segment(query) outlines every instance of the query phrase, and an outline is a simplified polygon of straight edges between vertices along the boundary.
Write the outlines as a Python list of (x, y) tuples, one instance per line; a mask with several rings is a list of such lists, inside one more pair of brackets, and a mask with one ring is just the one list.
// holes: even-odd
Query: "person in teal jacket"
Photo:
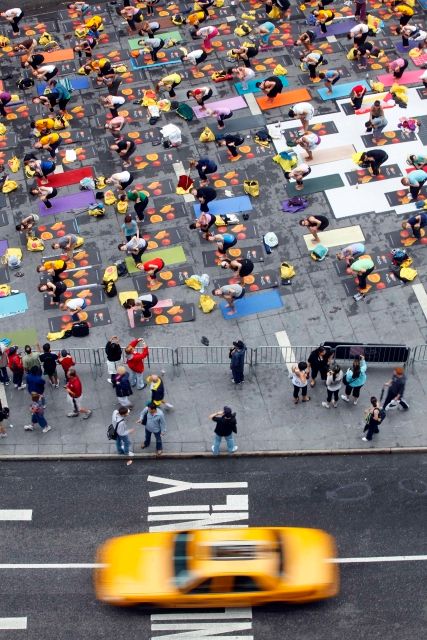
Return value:
[(367, 378), (366, 374), (367, 366), (364, 356), (360, 355), (355, 357), (353, 361), (352, 367), (348, 369), (344, 378), (345, 388), (345, 394), (341, 395), (342, 400), (346, 402), (350, 402), (350, 397), (353, 396), (353, 404), (357, 405), (361, 389), (365, 383)]

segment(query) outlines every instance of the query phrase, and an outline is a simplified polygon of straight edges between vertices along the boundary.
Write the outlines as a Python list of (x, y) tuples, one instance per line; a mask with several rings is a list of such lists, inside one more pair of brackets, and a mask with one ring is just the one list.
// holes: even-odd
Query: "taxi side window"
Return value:
[(244, 576), (235, 576), (234, 581), (234, 592), (238, 593), (245, 592), (251, 592), (260, 591), (261, 589), (260, 585), (257, 584), (251, 577), (242, 575)]
[(189, 593), (194, 594), (204, 594), (211, 593), (212, 591), (212, 579), (206, 579), (189, 591)]

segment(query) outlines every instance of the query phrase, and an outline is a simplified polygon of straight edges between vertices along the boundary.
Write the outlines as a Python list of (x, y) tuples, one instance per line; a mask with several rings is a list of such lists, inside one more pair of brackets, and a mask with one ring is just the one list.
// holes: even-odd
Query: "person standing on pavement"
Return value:
[(294, 404), (298, 404), (299, 400), (299, 395), (300, 389), (302, 396), (302, 402), (306, 402), (310, 400), (310, 397), (307, 395), (308, 387), (309, 370), (308, 365), (305, 361), (301, 361), (296, 365), (292, 366), (292, 376), (293, 392)]
[(111, 377), (114, 381), (113, 387), (114, 386), (118, 402), (123, 407), (131, 409), (133, 408), (133, 404), (131, 402), (129, 398), (133, 393), (132, 388), (129, 381), (129, 374), (124, 366), (120, 365), (117, 369), (116, 373)]
[(58, 358), (57, 354), (51, 352), (51, 348), (49, 343), (45, 343), (42, 348), (42, 352), (39, 359), (43, 366), (43, 372), (48, 377), (53, 388), (59, 388), (59, 382), (57, 374), (57, 362)]
[(382, 415), (378, 400), (375, 396), (370, 397), (371, 406), (365, 410), (365, 417), (366, 423), (364, 429), (364, 433), (367, 432), (365, 436), (361, 437), (363, 441), (371, 441), (374, 434), (379, 433), (379, 426), (382, 421)]
[[(0, 402), (0, 438), (5, 438), (7, 437), (7, 433), (3, 423), (9, 416), (9, 411), (8, 407), (3, 407), (1, 401)], [(13, 427), (13, 425), (9, 424), (10, 427)]]
[(19, 353), (17, 346), (11, 346), (8, 351), (8, 366), (12, 373), (12, 381), (16, 389), (22, 390), (26, 388), (26, 384), (23, 383), (24, 369), (22, 359)]
[(25, 345), (24, 350), (24, 355), (22, 358), (23, 362), (24, 370), (27, 374), (35, 366), (40, 369), (40, 362), (39, 357), (41, 350), (40, 345), (37, 346), (38, 351), (33, 351), (30, 345)]
[(169, 403), (164, 401), (165, 390), (163, 380), (159, 375), (155, 374), (151, 374), (146, 378), (146, 382), (150, 385), (151, 397), (151, 403), (155, 404), (157, 407), (161, 407), (167, 410), (173, 409), (173, 405)]
[[(118, 454), (130, 457), (134, 456), (134, 454), (130, 449), (130, 444), (129, 435), (136, 430), (128, 427), (126, 419), (130, 412), (128, 408), (121, 406), (118, 410), (114, 410), (112, 416), (112, 424), (116, 432), (116, 439), (115, 441)], [(127, 464), (128, 466), (132, 464), (132, 460), (128, 460)]]
[(62, 349), (58, 354), (58, 362), (61, 366), (64, 373), (66, 383), (68, 380), (68, 373), (70, 368), (75, 366), (76, 363), (71, 355), (66, 349)]
[(245, 357), (247, 348), (243, 341), (239, 340), (237, 341), (233, 341), (233, 347), (230, 348), (229, 353), (230, 363), (230, 367), (232, 374), (232, 382), (235, 384), (240, 384), (244, 382), (244, 371)]
[(350, 397), (353, 396), (353, 404), (357, 405), (361, 390), (366, 381), (367, 376), (366, 375), (367, 365), (364, 356), (360, 355), (355, 357), (353, 361), (352, 367), (348, 369), (343, 379), (345, 386), (345, 394), (341, 395), (341, 399), (348, 403), (350, 402)]
[(320, 376), (323, 381), (326, 381), (329, 368), (329, 360), (331, 353), (328, 353), (326, 349), (322, 344), (310, 353), (308, 360), (310, 375), (311, 379), (310, 384), (311, 388), (315, 386), (317, 376), (320, 372)]
[(113, 383), (112, 377), (116, 374), (118, 365), (122, 358), (122, 349), (119, 343), (119, 338), (114, 335), (107, 342), (105, 348), (108, 378), (107, 379), (108, 383)]
[(322, 406), (329, 409), (332, 400), (332, 406), (336, 409), (339, 396), (339, 391), (341, 387), (343, 378), (343, 372), (338, 364), (334, 364), (329, 370), (327, 374), (326, 382), (327, 390), (327, 398), (326, 402), (322, 402)]
[(406, 383), (405, 371), (403, 367), (395, 367), (392, 378), (385, 385), (388, 389), (387, 394), (382, 406), (385, 411), (394, 407), (398, 406), (404, 409), (408, 408), (407, 402), (402, 401)]
[(68, 398), (72, 406), (72, 411), (66, 415), (69, 417), (77, 417), (81, 414), (83, 414), (83, 419), (88, 419), (92, 415), (93, 411), (81, 405), (82, 399), (82, 384), (80, 379), (77, 375), (75, 368), (70, 368), (68, 372), (68, 381), (64, 388), (67, 390)]
[(8, 351), (6, 346), (4, 343), (0, 343), (0, 381), (4, 386), (8, 386), (10, 383), (10, 381), (7, 369), (8, 363)]
[(28, 373), (27, 372), (26, 379), (27, 389), (30, 394), (34, 392), (44, 396), (45, 391), (45, 387), (46, 381), (42, 376), (40, 366), (34, 365)]
[[(125, 350), (127, 358), (126, 363), (130, 370), (130, 383), (132, 387), (137, 386), (138, 391), (144, 389), (146, 385), (144, 381), (144, 360), (149, 356), (149, 350), (143, 338), (137, 338), (129, 343)], [(143, 348), (141, 352), (135, 351), (140, 342)]]
[(35, 392), (31, 392), (31, 404), (30, 408), (31, 412), (31, 425), (24, 425), (24, 431), (34, 431), (34, 425), (38, 424), (42, 430), (43, 433), (46, 433), (50, 431), (52, 427), (48, 424), (46, 419), (44, 415), (45, 405), (44, 398), (39, 394)]
[(145, 426), (145, 438), (141, 446), (141, 450), (146, 448), (150, 445), (152, 433), (154, 435), (156, 442), (156, 453), (158, 457), (162, 455), (163, 450), (162, 437), (160, 437), (166, 433), (166, 424), (163, 412), (151, 401), (143, 410), (137, 423)]
[(215, 434), (214, 443), (211, 448), (214, 456), (218, 456), (220, 452), (220, 446), (222, 438), (225, 438), (227, 446), (227, 450), (229, 454), (233, 454), (238, 448), (234, 441), (233, 433), (237, 433), (237, 429), (236, 414), (232, 412), (231, 408), (225, 405), (222, 411), (215, 412), (208, 417), (216, 423), (214, 432)]

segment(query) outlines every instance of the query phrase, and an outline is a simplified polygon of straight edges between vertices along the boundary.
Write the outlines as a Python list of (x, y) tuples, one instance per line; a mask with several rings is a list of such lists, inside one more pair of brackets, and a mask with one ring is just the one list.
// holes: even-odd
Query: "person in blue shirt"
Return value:
[(427, 225), (427, 213), (420, 213), (412, 216), (406, 221), (402, 222), (402, 229), (406, 230), (410, 228), (415, 238), (420, 239), (421, 237), (421, 229)]
[(138, 231), (138, 227), (137, 223), (130, 214), (125, 214), (124, 222), (121, 226), (122, 232), (128, 243), (132, 238), (132, 237), (136, 235)]
[(225, 233), (221, 234), (215, 234), (207, 239), (212, 242), (216, 242), (217, 246), (217, 251), (221, 254), (225, 255), (228, 249), (236, 245), (237, 241), (237, 237), (233, 234), (229, 233)]
[(319, 78), (323, 80), (325, 85), (327, 94), (332, 94), (332, 86), (337, 83), (341, 76), (340, 71), (331, 69), (324, 72), (320, 72), (318, 75)]
[(353, 404), (357, 405), (361, 389), (365, 383), (367, 378), (366, 373), (367, 365), (364, 356), (360, 355), (355, 357), (351, 368), (348, 369), (344, 378), (345, 388), (345, 394), (341, 395), (342, 400), (346, 402), (350, 402), (350, 397), (353, 396)]
[(409, 174), (408, 177), (402, 178), (401, 181), (402, 185), (409, 186), (411, 196), (413, 200), (417, 200), (419, 194), (424, 184), (427, 180), (427, 172), (421, 169), (416, 169)]

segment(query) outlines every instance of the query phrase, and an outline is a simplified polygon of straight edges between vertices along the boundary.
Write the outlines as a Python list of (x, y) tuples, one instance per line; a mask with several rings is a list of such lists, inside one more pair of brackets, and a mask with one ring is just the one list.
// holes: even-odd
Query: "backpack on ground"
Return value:
[(89, 325), (88, 323), (84, 321), (79, 321), (81, 322), (74, 322), (71, 328), (73, 338), (74, 337), (85, 337), (90, 334), (89, 333)]
[(404, 282), (410, 282), (414, 280), (417, 276), (418, 274), (417, 270), (410, 267), (401, 267), (397, 275), (400, 280)]
[(122, 277), (128, 275), (128, 270), (125, 261), (121, 260), (116, 262), (115, 265), (117, 267), (117, 271), (118, 277)]
[(281, 263), (280, 270), (280, 275), (282, 280), (289, 280), (296, 275), (295, 268), (289, 263), (285, 261)]
[(321, 261), (325, 259), (328, 254), (328, 248), (320, 244), (313, 248), (313, 249), (310, 254), (311, 258), (316, 261)]
[(194, 118), (194, 112), (191, 106), (185, 103), (181, 103), (176, 107), (175, 112), (176, 114), (186, 121), (191, 122)]
[(109, 281), (104, 280), (103, 283), (104, 291), (107, 297), (112, 298), (116, 296), (117, 296), (117, 289), (115, 283), (111, 280), (107, 280)]
[(253, 197), (258, 197), (260, 193), (259, 182), (256, 180), (245, 180), (243, 184), (244, 192), (249, 195)]
[(22, 77), (20, 78), (19, 78), (16, 84), (17, 84), (18, 89), (24, 90), (34, 86), (34, 80), (31, 78)]

